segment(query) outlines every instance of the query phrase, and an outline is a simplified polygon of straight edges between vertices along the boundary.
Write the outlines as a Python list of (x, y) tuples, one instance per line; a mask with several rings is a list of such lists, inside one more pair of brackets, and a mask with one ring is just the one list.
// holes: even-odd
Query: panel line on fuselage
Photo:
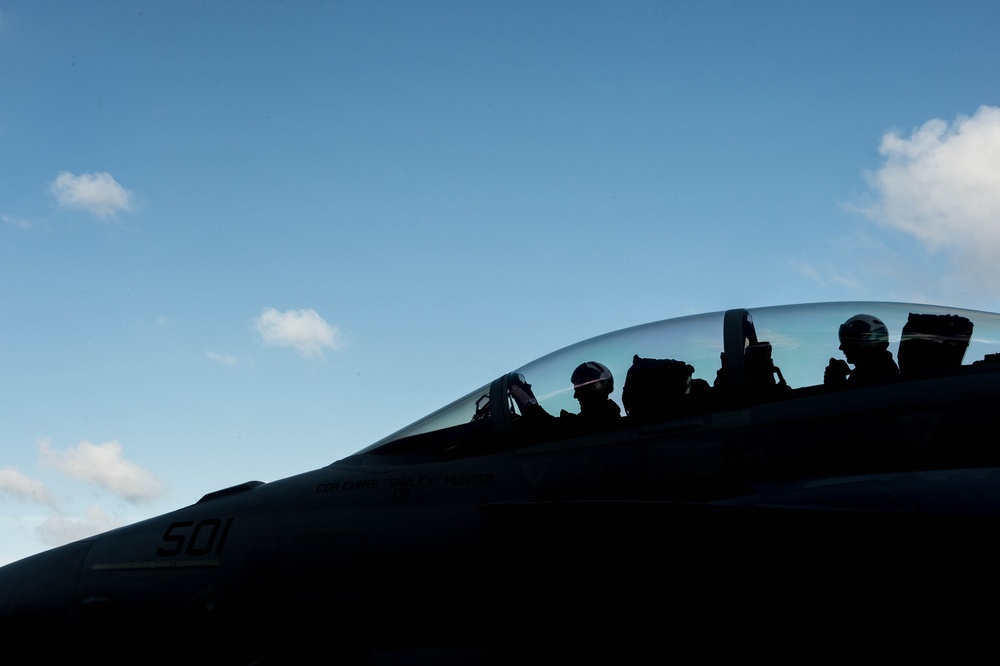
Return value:
[(201, 560), (197, 561), (143, 561), (98, 563), (91, 566), (91, 571), (143, 571), (165, 569), (185, 569), (208, 568), (217, 568), (220, 564), (219, 560)]

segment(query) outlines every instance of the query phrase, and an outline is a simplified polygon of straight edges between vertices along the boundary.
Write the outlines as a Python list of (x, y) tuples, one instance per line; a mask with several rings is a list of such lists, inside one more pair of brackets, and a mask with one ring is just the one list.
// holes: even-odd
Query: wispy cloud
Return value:
[(88, 173), (77, 175), (67, 172), (60, 172), (50, 184), (50, 190), (56, 200), (59, 207), (87, 211), (102, 220), (114, 219), (118, 212), (130, 212), (134, 210), (135, 200), (134, 194), (123, 187), (108, 173)]
[(7, 214), (0, 214), (0, 220), (7, 224), (18, 228), (25, 229), (31, 228), (35, 225), (31, 220), (24, 218)]
[(17, 499), (30, 501), (46, 505), (52, 505), (52, 497), (42, 482), (31, 478), (11, 467), (0, 468), (0, 494), (8, 495)]
[(864, 214), (882, 226), (907, 234), (932, 253), (943, 253), (950, 259), (952, 271), (981, 286), (999, 285), (991, 288), (1000, 292), (1000, 262), (996, 261), (1000, 253), (1000, 107), (981, 106), (972, 117), (960, 116), (950, 123), (940, 119), (929, 120), (906, 137), (894, 131), (884, 134), (880, 149), (885, 161), (878, 170), (867, 176), (875, 198), (874, 203), (862, 209)]
[(209, 359), (220, 364), (230, 366), (234, 366), (239, 363), (239, 359), (233, 356), (214, 352), (209, 350), (206, 354)]
[(321, 356), (324, 348), (336, 349), (342, 345), (341, 335), (337, 328), (329, 324), (313, 309), (291, 310), (282, 312), (272, 308), (266, 308), (255, 321), (255, 326), (265, 345), (290, 347), (306, 358), (313, 358)]
[(148, 471), (125, 459), (121, 444), (115, 440), (98, 444), (83, 441), (74, 447), (59, 451), (52, 449), (50, 440), (39, 440), (38, 445), (42, 463), (72, 478), (96, 485), (118, 496), (127, 502), (135, 504), (147, 503), (159, 497), (165, 490), (165, 486)]
[(38, 527), (38, 532), (42, 542), (49, 546), (58, 546), (91, 536), (120, 526), (124, 522), (112, 518), (99, 507), (95, 506), (88, 509), (84, 517), (79, 520), (72, 519), (62, 516), (54, 516), (47, 519)]
[(837, 267), (828, 264), (818, 267), (810, 263), (794, 259), (789, 259), (788, 264), (791, 269), (805, 278), (822, 286), (833, 286), (848, 289), (858, 289), (861, 285), (861, 280)]

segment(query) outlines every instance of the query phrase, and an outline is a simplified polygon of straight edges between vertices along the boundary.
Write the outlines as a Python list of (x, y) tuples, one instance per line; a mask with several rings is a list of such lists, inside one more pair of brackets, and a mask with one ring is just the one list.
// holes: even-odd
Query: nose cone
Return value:
[(50, 630), (69, 623), (73, 617), (81, 565), (92, 542), (81, 541), (47, 551), (21, 560), (0, 568), (0, 626), (27, 629), (45, 624)]

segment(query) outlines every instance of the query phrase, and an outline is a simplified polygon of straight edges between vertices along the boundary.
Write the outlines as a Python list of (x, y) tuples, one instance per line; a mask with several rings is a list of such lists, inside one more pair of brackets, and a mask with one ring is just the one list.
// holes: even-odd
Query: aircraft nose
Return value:
[(89, 541), (81, 541), (57, 548), (23, 559), (0, 568), (0, 626), (29, 628), (40, 623), (48, 625), (50, 630), (71, 620), (73, 616), (81, 565), (91, 544)]

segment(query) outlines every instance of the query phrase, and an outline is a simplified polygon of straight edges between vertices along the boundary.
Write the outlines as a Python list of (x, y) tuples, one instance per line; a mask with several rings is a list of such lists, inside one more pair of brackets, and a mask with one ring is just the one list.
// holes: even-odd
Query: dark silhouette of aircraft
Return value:
[[(695, 653), (701, 657), (812, 657), (876, 650), (894, 656), (929, 656), (936, 647), (959, 659), (993, 617), (980, 605), (998, 591), (995, 536), (1000, 525), (1000, 315), (926, 305), (865, 302), (731, 310), (637, 326), (573, 345), (507, 374), (404, 429), (326, 467), (270, 483), (254, 481), (211, 493), (182, 509), (26, 558), (0, 569), (0, 628), (8, 647), (28, 646), (35, 658), (95, 656), (107, 663), (443, 663), (654, 658)], [(859, 312), (877, 316), (887, 327), (900, 372), (861, 384), (822, 385), (824, 366), (838, 351), (838, 326)], [(579, 416), (570, 376), (582, 362), (598, 368), (625, 416), (595, 422)]]

